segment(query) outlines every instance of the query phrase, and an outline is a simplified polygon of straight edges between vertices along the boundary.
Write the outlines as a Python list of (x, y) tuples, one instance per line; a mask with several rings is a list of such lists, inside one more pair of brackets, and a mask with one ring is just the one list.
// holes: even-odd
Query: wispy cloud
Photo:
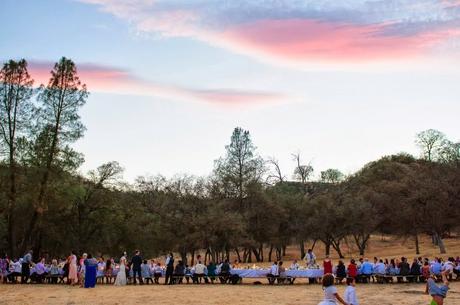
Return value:
[[(216, 105), (235, 106), (241, 106), (259, 104), (276, 103), (286, 99), (285, 95), (278, 93), (264, 91), (229, 88), (190, 88), (145, 80), (134, 75), (127, 70), (94, 64), (82, 63), (77, 65), (78, 73), (82, 82), (85, 83), (90, 91), (103, 92), (119, 94), (129, 94), (150, 96), (157, 97), (179, 101), (191, 101), (211, 103)], [(53, 62), (39, 61), (31, 61), (29, 64), (29, 72), (34, 79), (36, 85), (47, 83), (50, 76), (50, 71), (53, 66)]]
[(223, 2), (215, 0), (187, 1), (142, 0), (79, 0), (88, 3), (98, 5), (101, 9), (133, 24), (137, 30), (163, 36), (188, 37), (237, 52), (264, 59), (291, 62), (321, 61), (326, 62), (365, 62), (409, 58), (426, 55), (438, 46), (451, 39), (458, 39), (460, 35), (460, 2), (456, 0), (422, 0), (418, 1), (406, 0), (346, 0), (342, 1), (328, 0), (321, 1), (305, 0), (280, 1), (272, 0), (258, 0), (250, 1), (236, 0)]

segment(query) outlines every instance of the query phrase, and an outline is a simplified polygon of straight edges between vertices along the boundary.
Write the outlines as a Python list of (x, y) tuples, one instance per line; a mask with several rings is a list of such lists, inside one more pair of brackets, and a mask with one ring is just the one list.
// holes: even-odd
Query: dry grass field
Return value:
[[(34, 285), (0, 285), (0, 304), (17, 305), (100, 305), (110, 304), (117, 305), (152, 304), (161, 305), (182, 304), (215, 305), (239, 304), (258, 305), (276, 304), (281, 305), (317, 305), (322, 298), (322, 290), (320, 285), (301, 285), (283, 286), (249, 285), (205, 285), (197, 286), (191, 285), (163, 286), (129, 286), (123, 287), (99, 286), (94, 289), (86, 289), (66, 286)], [(429, 304), (429, 297), (423, 293), (424, 289), (424, 284), (358, 284), (357, 293), (360, 304), (379, 305), (410, 305)], [(449, 305), (460, 304), (460, 282), (453, 282), (445, 304)], [(337, 288), (342, 295), (346, 286), (342, 285)]]
[[(170, 286), (158, 285), (117, 287), (104, 285), (100, 285), (93, 289), (85, 289), (60, 285), (0, 285), (0, 304), (17, 305), (83, 305), (116, 304), (123, 305), (146, 304), (156, 304), (160, 305), (179, 304), (216, 305), (237, 304), (260, 305), (264, 304), (291, 305), (314, 305), (320, 302), (323, 294), (321, 286), (317, 284), (305, 284), (305, 281), (296, 281), (296, 285), (253, 285), (254, 280), (246, 279), (242, 285), (182, 285)], [(424, 294), (424, 284), (357, 284), (357, 292), (360, 304), (381, 305), (410, 305), (429, 304), (429, 297)], [(370, 258), (374, 256), (390, 258), (404, 256), (411, 258), (415, 256), (412, 241), (399, 240), (387, 237), (383, 240), (379, 237), (374, 237), (370, 243), (370, 249), (366, 256)], [(451, 287), (445, 305), (460, 305), (460, 281), (451, 282)], [(448, 254), (442, 257), (460, 255), (460, 241), (456, 239), (446, 239)], [(431, 257), (439, 254), (439, 250), (431, 245), (428, 239), (423, 239), (421, 245), (422, 255)], [(287, 263), (291, 259), (295, 258), (299, 250), (289, 247), (286, 259)], [(358, 257), (355, 249), (344, 247), (347, 261), (350, 257)], [(320, 259), (325, 255), (322, 247), (319, 243), (314, 249)], [(346, 285), (339, 285), (338, 290), (342, 295)], [(333, 254), (333, 261), (338, 258)]]

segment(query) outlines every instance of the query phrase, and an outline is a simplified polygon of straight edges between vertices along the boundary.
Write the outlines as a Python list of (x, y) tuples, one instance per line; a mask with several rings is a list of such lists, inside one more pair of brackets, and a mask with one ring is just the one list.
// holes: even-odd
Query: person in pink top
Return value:
[(74, 251), (72, 251), (70, 256), (69, 259), (69, 273), (68, 278), (69, 284), (75, 285), (78, 284), (77, 264), (77, 258)]

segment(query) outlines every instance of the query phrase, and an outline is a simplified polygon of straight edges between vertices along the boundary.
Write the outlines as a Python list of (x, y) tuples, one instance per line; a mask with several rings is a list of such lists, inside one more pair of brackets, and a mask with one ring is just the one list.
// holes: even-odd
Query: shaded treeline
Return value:
[(0, 137), (1, 141), (0, 186), (0, 248), (13, 257), (20, 255), (28, 248), (34, 249), (35, 255), (63, 256), (72, 250), (114, 255), (141, 247), (144, 254), (154, 256), (172, 250), (180, 254), (185, 261), (199, 251), (204, 251), (207, 259), (218, 260), (234, 255), (245, 262), (281, 259), (288, 245), (298, 244), (300, 257), (304, 255), (306, 247), (313, 247), (318, 241), (325, 244), (327, 253), (333, 250), (343, 257), (342, 245), (352, 243), (364, 254), (371, 234), (382, 233), (412, 238), (419, 253), (418, 237), (428, 233), (441, 252), (445, 252), (443, 238), (457, 232), (460, 213), (460, 145), (450, 141), (439, 131), (429, 130), (417, 134), (416, 141), (422, 152), (421, 159), (405, 154), (384, 157), (368, 164), (353, 175), (345, 176), (337, 169), (329, 169), (320, 173), (320, 178), (315, 180), (313, 166), (303, 162), (300, 153), (292, 156), (295, 169), (291, 179), (285, 176), (276, 158), (263, 159), (252, 142), (249, 132), (240, 128), (234, 129), (224, 156), (216, 160), (213, 172), (208, 177), (178, 176), (168, 179), (162, 176), (140, 177), (132, 185), (122, 182), (122, 168), (115, 160), (102, 165), (84, 177), (76, 173), (83, 161), (83, 156), (72, 149), (71, 144), (83, 136), (84, 128), (77, 113), (89, 97), (85, 86), (80, 82), (75, 64), (64, 57), (53, 67), (48, 84), (34, 87), (25, 60), (6, 62), (0, 74)]

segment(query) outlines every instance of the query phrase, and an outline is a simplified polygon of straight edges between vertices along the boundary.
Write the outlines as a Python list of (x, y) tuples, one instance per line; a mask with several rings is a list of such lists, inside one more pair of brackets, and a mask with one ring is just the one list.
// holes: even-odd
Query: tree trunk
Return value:
[[(242, 261), (241, 258), (240, 252), (237, 246), (234, 250), (237, 256), (238, 261), (240, 262)], [(227, 259), (230, 260), (230, 257), (228, 252), (227, 255)]]
[(344, 256), (341, 251), (340, 245), (340, 241), (339, 241), (334, 242), (333, 240), (332, 245), (334, 249), (335, 249), (339, 256), (339, 258), (343, 259), (344, 257)]
[(16, 248), (17, 246), (15, 230), (15, 219), (16, 197), (16, 170), (14, 156), (14, 148), (13, 143), (11, 143), (9, 160), (10, 182), (10, 187), (8, 199), (8, 207), (5, 213), (7, 219), (8, 231), (7, 240), (9, 249), (9, 253), (12, 258), (16, 256)]
[(269, 252), (268, 257), (269, 262), (273, 261), (272, 260), (272, 256), (273, 246), (271, 243)]
[(330, 246), (331, 246), (330, 242), (325, 242), (325, 255), (330, 255)]
[(314, 250), (314, 248), (318, 239), (314, 239), (312, 246), (311, 245), (311, 250)]
[(287, 246), (285, 245), (283, 245), (282, 248), (282, 255), (283, 257), (286, 256), (286, 250)]
[(191, 255), (191, 265), (193, 266), (195, 262), (195, 251), (194, 249), (190, 251)]
[(441, 234), (435, 233), (435, 237), (436, 243), (439, 247), (440, 251), (441, 254), (445, 254), (446, 253), (446, 249), (443, 241), (440, 235)]
[(304, 258), (306, 254), (305, 251), (305, 247), (304, 242), (302, 239), (299, 243), (300, 253), (300, 258), (302, 259)]
[(186, 264), (187, 266), (187, 252), (183, 247), (182, 250), (180, 252), (181, 258), (185, 266)]
[(416, 254), (418, 255), (420, 254), (419, 241), (418, 235), (419, 234), (415, 233), (415, 242)]

